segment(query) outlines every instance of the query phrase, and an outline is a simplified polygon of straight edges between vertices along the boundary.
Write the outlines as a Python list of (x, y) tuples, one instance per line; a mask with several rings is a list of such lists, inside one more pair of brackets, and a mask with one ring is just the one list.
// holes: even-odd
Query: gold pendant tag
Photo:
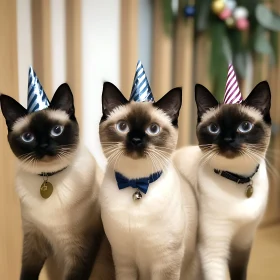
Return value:
[(53, 186), (50, 182), (46, 181), (44, 181), (40, 188), (40, 193), (42, 198), (46, 199), (50, 197), (52, 194), (53, 190)]
[(250, 184), (249, 184), (246, 189), (246, 197), (249, 198), (253, 195), (254, 190), (252, 185)]

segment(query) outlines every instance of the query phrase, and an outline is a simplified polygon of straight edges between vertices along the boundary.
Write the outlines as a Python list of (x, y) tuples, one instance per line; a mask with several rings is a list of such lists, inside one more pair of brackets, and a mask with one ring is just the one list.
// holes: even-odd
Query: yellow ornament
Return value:
[(217, 15), (218, 15), (224, 10), (225, 6), (225, 1), (223, 0), (214, 0), (212, 3), (212, 11)]
[(227, 26), (227, 27), (232, 28), (235, 26), (235, 22), (233, 18), (234, 17), (228, 17), (225, 21), (225, 22)]

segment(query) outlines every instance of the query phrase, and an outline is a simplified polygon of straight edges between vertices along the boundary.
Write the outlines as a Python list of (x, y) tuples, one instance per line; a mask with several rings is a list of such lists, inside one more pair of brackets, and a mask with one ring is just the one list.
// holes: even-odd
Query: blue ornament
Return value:
[(142, 64), (140, 60), (139, 60), (137, 64), (136, 71), (135, 75), (132, 89), (130, 99), (130, 101), (133, 100), (136, 102), (143, 102), (147, 101), (150, 102), (154, 102), (154, 100), (150, 86)]
[(45, 109), (50, 106), (49, 105), (49, 101), (37, 76), (32, 67), (30, 66), (29, 70), (28, 89), (27, 109), (29, 113), (30, 113)]
[(187, 17), (193, 17), (195, 14), (195, 6), (193, 5), (187, 5), (184, 9), (184, 15)]

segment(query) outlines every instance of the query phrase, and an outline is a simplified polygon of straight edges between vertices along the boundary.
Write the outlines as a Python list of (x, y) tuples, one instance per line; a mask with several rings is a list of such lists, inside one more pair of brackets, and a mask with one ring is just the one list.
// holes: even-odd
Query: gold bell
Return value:
[(212, 11), (217, 15), (218, 15), (224, 10), (225, 6), (225, 1), (223, 0), (214, 0), (212, 3), (211, 8), (212, 6)]

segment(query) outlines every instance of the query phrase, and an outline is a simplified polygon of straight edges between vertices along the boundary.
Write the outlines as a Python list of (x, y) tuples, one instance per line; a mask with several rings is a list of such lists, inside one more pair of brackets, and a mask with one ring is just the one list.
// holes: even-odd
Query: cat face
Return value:
[(219, 104), (210, 92), (206, 88), (201, 85), (196, 85), (195, 91), (196, 97), (196, 101), (198, 112), (197, 136), (200, 147), (205, 153), (210, 149), (220, 156), (227, 158), (234, 158), (242, 156), (246, 156), (254, 158), (263, 157), (269, 144), (271, 129), (271, 120), (270, 116), (271, 96), (269, 86), (267, 82), (260, 82), (253, 90), (247, 98), (240, 104)]
[(49, 107), (47, 109), (28, 114), (27, 110), (16, 101), (10, 97), (5, 95), (1, 95), (1, 106), (2, 112), (6, 120), (8, 131), (8, 141), (13, 152), (20, 161), (23, 168), (32, 173), (53, 172), (57, 171), (67, 166), (70, 162), (77, 148), (79, 140), (79, 131), (78, 124), (75, 117), (75, 112), (72, 92), (67, 84), (62, 84), (55, 93)]
[(181, 88), (176, 88), (170, 91), (161, 99), (157, 102), (153, 103), (147, 102), (132, 102), (127, 101), (120, 91), (111, 83), (105, 82), (103, 88), (102, 101), (103, 115), (100, 124), (100, 138), (104, 153), (110, 163), (119, 156), (125, 156), (135, 160), (144, 159), (148, 161), (153, 161), (158, 164), (170, 156), (171, 152), (175, 149), (177, 142), (177, 132), (179, 111), (181, 106)]

